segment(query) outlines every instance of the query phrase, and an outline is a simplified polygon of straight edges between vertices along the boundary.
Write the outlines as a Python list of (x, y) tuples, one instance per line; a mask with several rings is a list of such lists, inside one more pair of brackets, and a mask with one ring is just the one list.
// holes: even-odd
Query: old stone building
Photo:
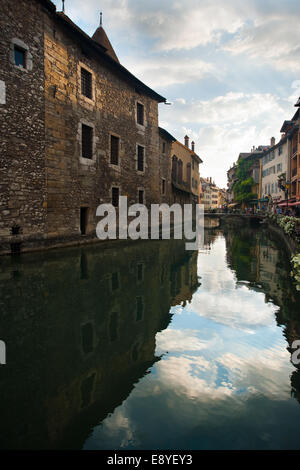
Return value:
[(171, 180), (171, 164), (172, 144), (177, 140), (170, 133), (163, 128), (159, 127), (159, 163), (160, 185), (160, 202), (170, 204), (172, 204), (173, 200), (173, 196)]
[(117, 207), (120, 194), (128, 197), (128, 205), (139, 202), (148, 205), (162, 200), (162, 178), (166, 179), (166, 192), (169, 177), (162, 165), (163, 157), (159, 151), (158, 105), (166, 100), (135, 77), (121, 65), (101, 24), (91, 39), (62, 12), (56, 12), (55, 6), (48, 0), (9, 0), (5, 5), (0, 19), (1, 33), (0, 103), (1, 149), (1, 162), (0, 251), (5, 252), (22, 245), (22, 249), (29, 249), (39, 244), (49, 245), (82, 241), (95, 236), (96, 219), (96, 209), (100, 203), (112, 203)]
[(0, 146), (0, 236), (1, 243), (0, 250), (9, 249), (11, 243), (14, 248), (14, 238), (21, 239), (42, 238), (46, 229), (46, 172), (45, 149), (45, 119), (44, 70), (43, 59), (44, 37), (44, 18), (46, 10), (53, 15), (55, 10), (51, 2), (23, 0), (17, 1), (1, 1), (0, 30)]

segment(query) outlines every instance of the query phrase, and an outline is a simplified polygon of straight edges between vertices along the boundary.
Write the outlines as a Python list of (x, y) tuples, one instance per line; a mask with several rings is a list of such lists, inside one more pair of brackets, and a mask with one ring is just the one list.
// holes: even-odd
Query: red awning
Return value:
[(289, 206), (298, 204), (293, 200), (295, 199), (287, 201), (286, 200), (281, 202), (278, 204), (276, 205), (281, 206), (286, 206), (288, 205)]

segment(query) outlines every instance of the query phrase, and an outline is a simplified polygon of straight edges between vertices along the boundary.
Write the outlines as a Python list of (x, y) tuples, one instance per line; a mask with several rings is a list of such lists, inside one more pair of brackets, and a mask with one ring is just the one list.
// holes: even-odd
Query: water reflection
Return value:
[(182, 241), (140, 243), (103, 250), (98, 247), (53, 252), (46, 254), (27, 255), (17, 259), (0, 258), (0, 303), (1, 309), (0, 336), (7, 344), (7, 365), (0, 368), (0, 448), (81, 448), (93, 428), (126, 399), (137, 382), (159, 358), (155, 353), (155, 335), (159, 331), (166, 328), (171, 319), (170, 308), (179, 302), (191, 300), (193, 292), (198, 288), (197, 271), (197, 253), (186, 252)]
[(181, 241), (139, 243), (106, 250), (94, 247), (21, 257), (16, 260), (1, 259), (0, 290), (1, 315), (0, 336), (7, 343), (7, 365), (0, 368), (0, 444), (2, 448), (168, 449), (229, 449), (300, 448), (298, 435), (300, 387), (299, 371), (290, 362), (291, 345), (294, 339), (300, 339), (299, 310), (299, 297), (290, 279), (288, 258), (272, 235), (261, 229), (225, 226), (221, 229), (211, 227), (206, 230), (205, 250), (198, 253), (186, 252)]
[[(296, 396), (298, 372), (290, 362), (288, 347), (290, 326), (299, 309), (299, 299), (288, 276), (289, 270), (286, 254), (278, 249), (278, 244), (267, 232), (242, 227), (226, 228), (222, 231), (214, 230), (208, 238), (209, 256), (205, 253), (198, 253), (198, 272), (202, 283), (187, 306), (179, 303), (170, 310), (174, 315), (168, 327), (156, 335), (156, 354), (164, 354), (163, 359), (151, 367), (151, 373), (143, 378), (125, 402), (98, 426), (85, 444), (85, 448), (158, 449), (260, 449), (300, 448), (297, 429), (300, 416), (300, 407), (292, 395)], [(281, 319), (285, 314), (285, 324)]]

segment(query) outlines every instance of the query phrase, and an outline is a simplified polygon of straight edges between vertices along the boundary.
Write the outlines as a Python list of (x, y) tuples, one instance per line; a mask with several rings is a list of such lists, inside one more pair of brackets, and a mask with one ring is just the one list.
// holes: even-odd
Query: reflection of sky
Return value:
[(297, 402), (290, 397), (290, 375), (293, 369), (281, 328), (277, 327), (274, 314), (278, 307), (266, 302), (263, 293), (249, 290), (246, 285), (237, 286), (235, 275), (226, 265), (225, 252), (225, 240), (221, 237), (216, 240), (209, 256), (199, 253), (198, 271), (202, 284), (186, 307), (177, 306), (172, 309), (173, 317), (169, 327), (156, 335), (157, 355), (162, 355), (162, 359), (152, 367), (151, 372), (138, 383), (128, 399), (97, 427), (86, 444), (86, 448), (153, 448), (190, 449), (235, 448), (300, 448), (300, 443), (297, 438), (297, 428), (300, 416), (300, 408)]

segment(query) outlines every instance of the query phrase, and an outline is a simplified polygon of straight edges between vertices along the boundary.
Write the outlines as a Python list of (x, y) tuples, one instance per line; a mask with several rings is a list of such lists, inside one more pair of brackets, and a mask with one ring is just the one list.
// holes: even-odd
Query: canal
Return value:
[(289, 275), (289, 257), (282, 249), (282, 244), (263, 228), (225, 226), (206, 231), (205, 249), (200, 252), (187, 252), (182, 241), (153, 241), (114, 245), (104, 250), (100, 245), (0, 258), (0, 339), (6, 344), (6, 364), (0, 366), (0, 448), (6, 449), (299, 449), (300, 395), (300, 371), (291, 362), (291, 346), (294, 340), (300, 339), (300, 301)]

